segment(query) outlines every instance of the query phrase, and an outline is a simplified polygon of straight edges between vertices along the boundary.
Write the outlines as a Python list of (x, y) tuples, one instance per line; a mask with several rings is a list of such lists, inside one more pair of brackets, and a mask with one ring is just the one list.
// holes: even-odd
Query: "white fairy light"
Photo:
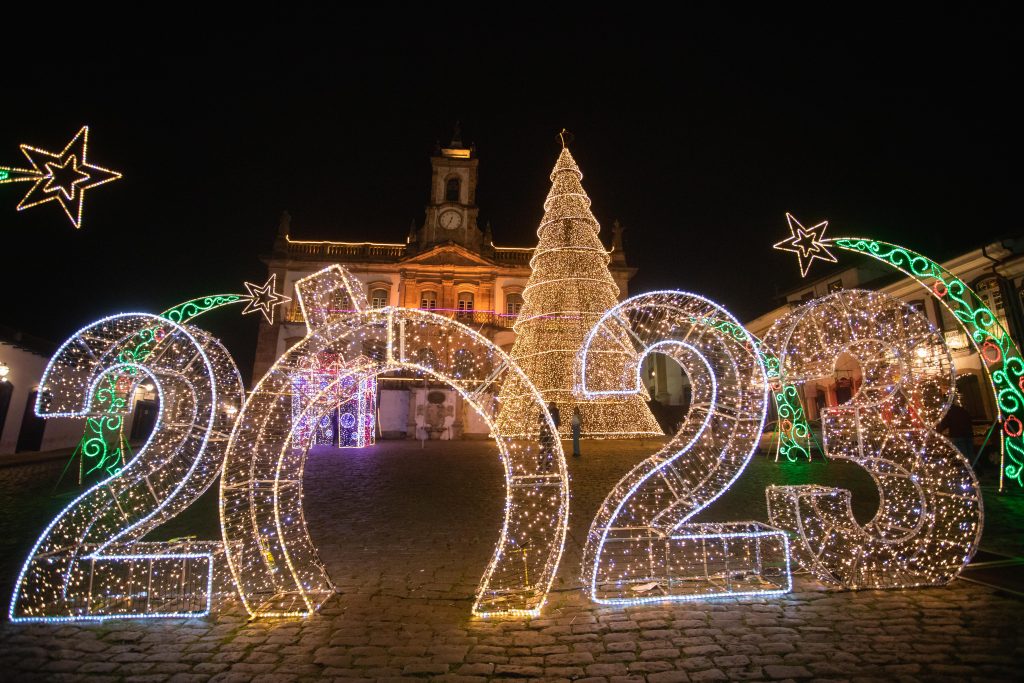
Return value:
[(25, 144), (20, 146), (22, 152), (32, 165), (32, 169), (18, 169), (11, 167), (0, 167), (0, 182), (33, 181), (32, 186), (17, 207), (19, 211), (52, 201), (57, 201), (76, 229), (81, 227), (85, 192), (90, 189), (122, 177), (120, 173), (87, 162), (89, 126), (83, 126), (67, 144), (61, 152), (55, 153)]
[[(531, 390), (517, 400), (529, 405), (513, 407), (554, 428), (540, 396), (507, 355), (486, 338), (454, 320), (422, 310), (396, 308), (368, 309), (361, 284), (339, 265), (333, 265), (296, 283), (297, 297), (308, 327), (307, 337), (283, 354), (258, 384), (239, 416), (228, 446), (221, 486), (220, 514), (229, 565), (246, 609), (253, 616), (310, 616), (333, 594), (334, 588), (309, 537), (302, 512), (302, 473), (312, 434), (306, 426), (335, 400), (333, 384), (347, 377), (369, 377), (396, 370), (414, 371), (448, 383), (484, 418), (496, 440), (506, 475), (505, 517), (495, 551), (478, 589), (473, 611), (476, 615), (537, 615), (543, 605), (563, 550), (568, 514), (568, 479), (563, 452), (557, 442), (549, 455), (538, 458), (539, 442), (512, 439), (496, 429), (497, 388), (512, 375)], [(343, 369), (331, 382), (310, 392), (296, 389), (295, 376), (323, 352), (340, 354)]]
[(926, 318), (902, 300), (882, 293), (860, 290), (844, 290), (813, 301), (775, 322), (764, 341), (780, 358), (780, 381), (797, 385), (822, 378), (832, 380), (841, 357), (859, 364), (861, 383), (847, 404), (822, 409), (822, 427), (826, 457), (856, 462), (874, 478), (882, 505), (873, 519), (861, 526), (852, 515), (849, 490), (819, 486), (770, 486), (766, 492), (771, 521), (795, 535), (794, 557), (821, 580), (851, 588), (887, 588), (945, 584), (957, 576), (976, 551), (983, 524), (982, 498), (977, 480), (966, 458), (934, 427), (950, 405), (955, 386), (952, 360), (942, 334)]
[(633, 468), (609, 493), (592, 522), (584, 551), (582, 571), (586, 591), (597, 602), (605, 604), (634, 604), (745, 595), (778, 595), (791, 589), (787, 535), (783, 531), (754, 521), (694, 525), (688, 521), (725, 492), (742, 473), (757, 446), (763, 428), (767, 404), (767, 381), (752, 338), (744, 331), (739, 337), (720, 333), (707, 319), (729, 320), (738, 331), (744, 329), (725, 309), (698, 295), (672, 291), (635, 295), (607, 312), (589, 334), (579, 356), (580, 391), (586, 396), (638, 394), (643, 388), (639, 358), (656, 351), (677, 360), (690, 380), (693, 398), (681, 428), (661, 450)]
[(576, 407), (581, 412), (582, 438), (638, 438), (664, 435), (646, 402), (644, 394), (595, 395), (586, 400), (575, 393), (574, 361), (587, 334), (606, 311), (618, 302), (619, 289), (608, 267), (610, 257), (599, 237), (600, 226), (590, 208), (591, 202), (581, 184), (582, 174), (568, 148), (564, 146), (550, 176), (552, 184), (544, 205), (544, 215), (537, 230), (538, 243), (530, 261), (532, 272), (523, 294), (524, 303), (514, 325), (517, 335), (510, 355), (523, 370), (530, 383), (521, 385), (513, 375), (501, 391), (503, 405), (499, 414), (499, 425), (503, 433), (537, 439), (538, 422), (533, 415), (518, 412), (514, 405), (532, 411), (530, 402), (519, 400), (537, 387), (546, 402), (555, 403), (563, 418), (560, 428), (566, 438), (571, 428), (568, 417)]
[(200, 616), (209, 612), (216, 556), (222, 552), (222, 544), (212, 541), (139, 542), (147, 533), (185, 509), (211, 485), (219, 473), (232, 421), (227, 408), (240, 409), (245, 392), (234, 361), (219, 342), (203, 331), (148, 314), (128, 313), (103, 319), (79, 331), (61, 346), (49, 363), (40, 384), (36, 413), (44, 417), (90, 417), (109, 414), (113, 390), (107, 375), (130, 377), (123, 392), (129, 398), (143, 379), (152, 382), (161, 402), (153, 434), (137, 455), (120, 472), (88, 489), (53, 519), (32, 548), (18, 578), (8, 614), (14, 621)]
[(248, 292), (248, 296), (245, 307), (242, 312), (243, 316), (258, 311), (262, 313), (268, 324), (273, 324), (274, 318), (274, 308), (278, 305), (291, 301), (290, 297), (284, 296), (276, 291), (276, 273), (270, 275), (268, 279), (262, 286), (246, 281), (244, 285)]

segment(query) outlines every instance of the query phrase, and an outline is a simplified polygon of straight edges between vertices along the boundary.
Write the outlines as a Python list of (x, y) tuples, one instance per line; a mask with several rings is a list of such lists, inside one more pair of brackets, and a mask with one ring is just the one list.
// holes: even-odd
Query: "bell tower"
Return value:
[(477, 225), (478, 208), (475, 202), (478, 160), (474, 146), (464, 147), (460, 128), (457, 122), (452, 139), (446, 148), (438, 145), (430, 159), (432, 168), (430, 202), (426, 207), (425, 223), (419, 232), (418, 246), (421, 251), (438, 244), (453, 242), (479, 253), (484, 246), (482, 233)]

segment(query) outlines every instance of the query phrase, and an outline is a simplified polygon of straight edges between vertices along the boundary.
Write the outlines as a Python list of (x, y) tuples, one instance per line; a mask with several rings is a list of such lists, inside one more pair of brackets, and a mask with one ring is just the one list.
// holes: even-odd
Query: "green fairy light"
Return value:
[[(129, 446), (124, 434), (124, 414), (130, 411), (128, 389), (137, 383), (132, 379), (129, 386), (118, 386), (121, 378), (132, 378), (139, 372), (133, 367), (106, 376), (104, 385), (96, 390), (96, 402), (104, 407), (105, 415), (86, 419), (86, 429), (72, 456), (80, 457), (79, 478), (80, 485), (84, 477), (100, 471), (102, 477), (116, 474), (130, 457)], [(161, 313), (161, 317), (179, 324), (183, 324), (201, 315), (220, 307), (242, 301), (248, 301), (250, 297), (242, 294), (217, 294), (184, 301)], [(130, 345), (119, 354), (118, 361), (122, 363), (143, 364), (160, 340), (160, 329), (156, 327), (139, 331)]]
[(1000, 490), (1005, 477), (1024, 487), (1024, 388), (1024, 360), (1017, 345), (992, 311), (977, 294), (956, 276), (931, 259), (904, 247), (880, 241), (863, 238), (842, 237), (828, 240), (830, 246), (870, 256), (904, 273), (927, 289), (952, 315), (964, 329), (978, 353), (991, 384), (1001, 427), (1001, 465)]
[[(796, 462), (802, 457), (811, 460), (811, 450), (810, 443), (812, 436), (796, 385), (784, 385), (779, 382), (779, 359), (765, 350), (760, 339), (750, 334), (770, 387), (778, 418), (778, 435), (777, 454), (784, 455), (789, 462)], [(701, 322), (739, 341), (745, 341), (748, 332), (731, 320), (704, 318)]]

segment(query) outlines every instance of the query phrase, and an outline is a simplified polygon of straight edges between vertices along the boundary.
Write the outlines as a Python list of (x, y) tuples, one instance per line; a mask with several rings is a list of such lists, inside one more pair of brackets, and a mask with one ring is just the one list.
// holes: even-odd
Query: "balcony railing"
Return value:
[(510, 249), (506, 250), (496, 246), (494, 253), (494, 260), (498, 263), (506, 265), (528, 265), (533, 254), (533, 250), (515, 249)]
[[(511, 329), (517, 317), (515, 314), (503, 314), (493, 311), (468, 311), (453, 309), (424, 309), (431, 312), (457, 321), (471, 327), (490, 326), (506, 329)], [(284, 320), (288, 323), (305, 323), (301, 308), (297, 303), (293, 303), (289, 308)]]
[(396, 259), (405, 255), (405, 244), (311, 242), (310, 242), (288, 242), (288, 256), (304, 258), (329, 259), (341, 258), (370, 260), (383, 259)]

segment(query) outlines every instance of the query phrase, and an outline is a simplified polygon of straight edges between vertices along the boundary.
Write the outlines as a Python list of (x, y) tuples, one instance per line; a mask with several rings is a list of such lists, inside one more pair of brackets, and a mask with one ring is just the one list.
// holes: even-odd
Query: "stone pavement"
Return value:
[[(599, 503), (617, 479), (655, 447), (655, 443), (584, 443), (584, 457), (569, 463), (572, 476), (571, 533), (552, 597), (539, 620), (483, 620), (470, 616), (473, 592), (495, 545), (503, 506), (503, 481), (494, 446), (485, 442), (383, 443), (364, 451), (313, 451), (306, 470), (306, 513), (310, 530), (339, 592), (315, 618), (248, 622), (235, 598), (210, 618), (63, 624), (0, 624), (0, 680), (250, 681), (377, 679), (480, 681), (491, 678), (575, 679), (606, 683), (736, 680), (1019, 680), (1024, 649), (1023, 601), (965, 581), (930, 589), (849, 592), (826, 588), (806, 575), (795, 575), (794, 592), (782, 597), (732, 599), (631, 608), (593, 607), (578, 588), (580, 544)], [(71, 498), (51, 496), (62, 462), (0, 469), (0, 594), (5, 605), (23, 558), (50, 517)], [(866, 521), (878, 503), (866, 473), (841, 463), (780, 466), (757, 457), (738, 482), (700, 518), (704, 520), (766, 519), (763, 486), (771, 482), (840, 484), (853, 490), (857, 516)], [(981, 547), (1024, 555), (1019, 529), (1024, 522), (1020, 493), (998, 498), (986, 488), (986, 534)], [(160, 532), (163, 538), (195, 532), (201, 539), (217, 537), (216, 497), (212, 491)]]

